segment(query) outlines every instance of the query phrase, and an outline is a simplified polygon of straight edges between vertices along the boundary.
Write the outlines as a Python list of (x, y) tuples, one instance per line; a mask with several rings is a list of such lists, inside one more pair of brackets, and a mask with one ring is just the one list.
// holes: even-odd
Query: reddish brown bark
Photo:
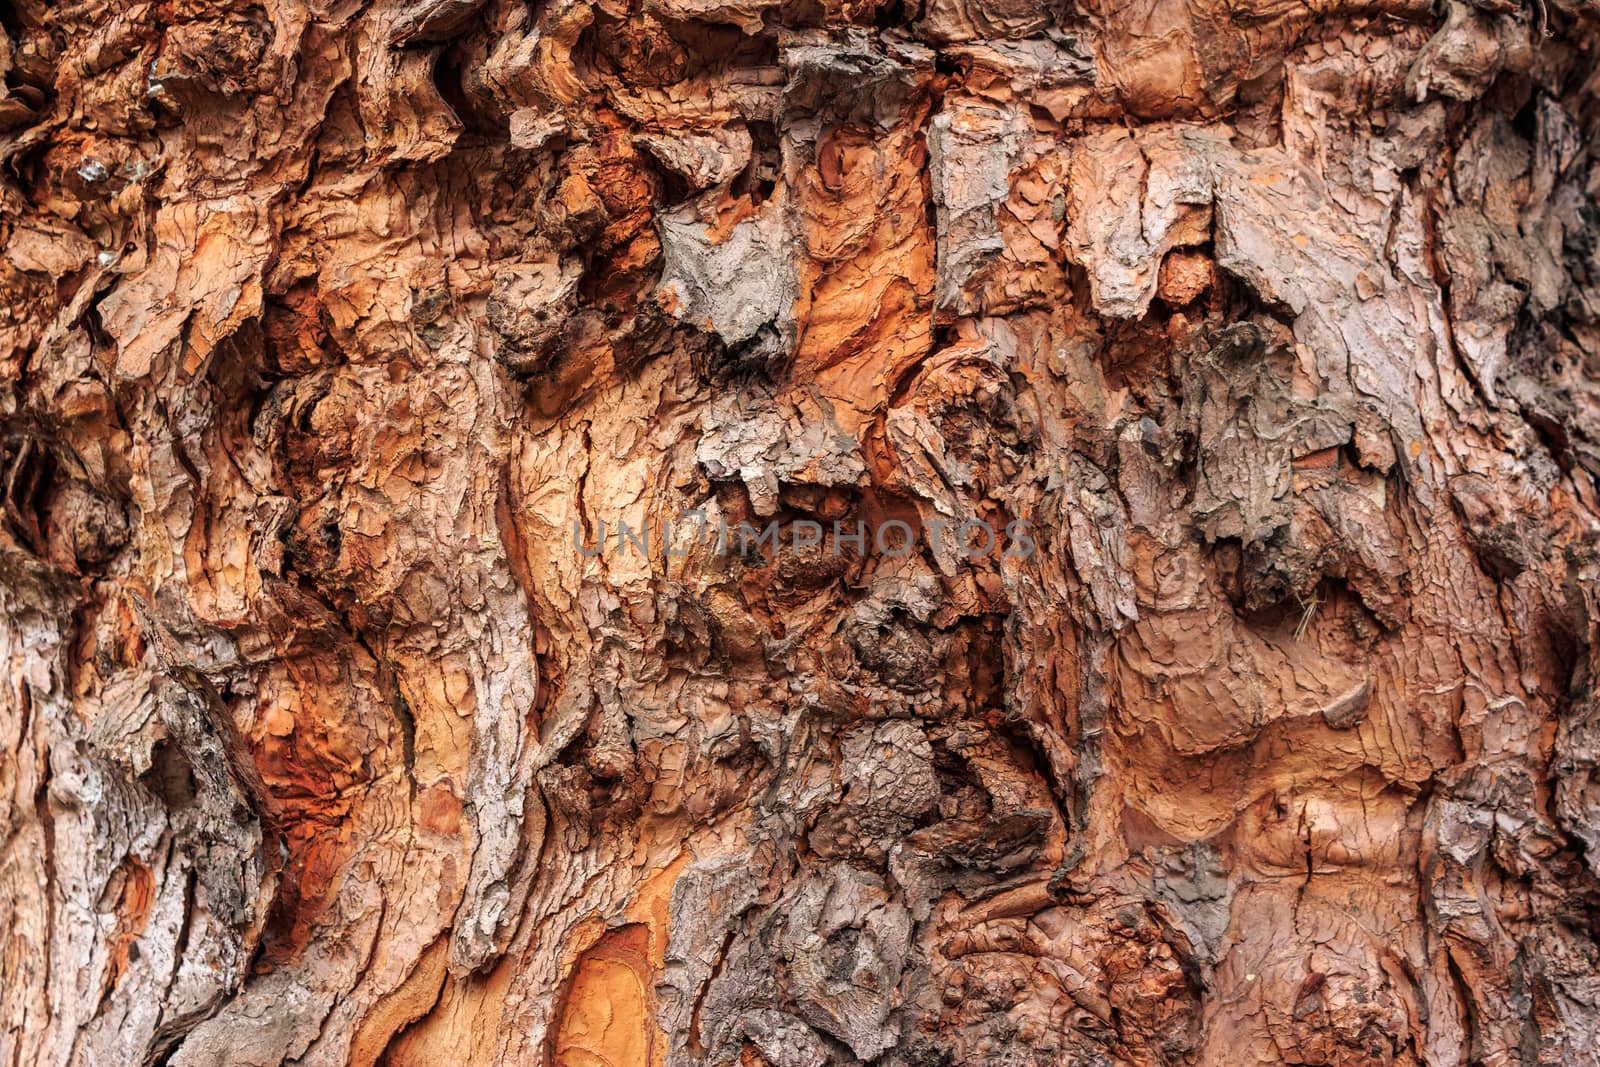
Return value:
[[(19, 0), (0, 7), (0, 659), (0, 1063), (23, 1065), (931, 1065), (1600, 1064), (1600, 703), (1600, 72), (1600, 10), (1592, 0), (1337, 3), (670, 0), (264, 0), (249, 4)], [(736, 536), (660, 542), (692, 513)], [(775, 541), (740, 549), (738, 524), (776, 529)], [(910, 552), (874, 540), (893, 522), (916, 535)]]

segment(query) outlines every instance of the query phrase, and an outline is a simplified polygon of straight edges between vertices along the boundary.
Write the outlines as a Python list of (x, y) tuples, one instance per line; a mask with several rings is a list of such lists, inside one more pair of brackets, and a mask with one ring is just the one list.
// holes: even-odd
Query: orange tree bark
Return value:
[[(0, 1065), (344, 1065), (1459, 1065), (1600, 1064), (1600, 644), (1600, 7), (1592, 0), (1244, 0), (253, 0), (13, 0), (0, 10)], [(776, 525), (762, 545), (691, 536), (665, 551), (661, 528), (697, 511), (708, 528)], [(973, 552), (958, 523), (1027, 524), (1029, 551)]]

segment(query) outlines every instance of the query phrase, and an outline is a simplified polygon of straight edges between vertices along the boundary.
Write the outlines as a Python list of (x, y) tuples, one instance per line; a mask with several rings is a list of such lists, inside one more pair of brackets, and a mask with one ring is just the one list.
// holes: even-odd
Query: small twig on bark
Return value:
[(1316, 589), (1309, 598), (1296, 594), (1296, 598), (1302, 609), (1302, 613), (1294, 635), (1297, 641), (1303, 639), (1318, 608), (1325, 600)]

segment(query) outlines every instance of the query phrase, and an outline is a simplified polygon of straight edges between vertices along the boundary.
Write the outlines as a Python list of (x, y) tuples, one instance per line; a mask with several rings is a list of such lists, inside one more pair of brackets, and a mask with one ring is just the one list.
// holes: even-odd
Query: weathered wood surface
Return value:
[[(1600, 1050), (1600, 7), (1594, 0), (1314, 2), (586, 0), (16, 0), (0, 8), (0, 1065), (934, 1065), (1598, 1064)], [(699, 511), (716, 521), (826, 531), (811, 547), (585, 556), (572, 541)], [(889, 520), (1031, 522), (1036, 552), (968, 557), (950, 540), (898, 558), (835, 533)]]

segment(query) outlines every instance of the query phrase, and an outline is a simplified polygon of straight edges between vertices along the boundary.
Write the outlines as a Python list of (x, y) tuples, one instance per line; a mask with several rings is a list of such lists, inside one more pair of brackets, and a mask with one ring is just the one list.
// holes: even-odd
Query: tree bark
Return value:
[(0, 663), (0, 1065), (768, 1065), (1600, 1065), (1600, 5), (1595, 0), (1314, 2), (952, 0), (162, 0), (0, 4)]

